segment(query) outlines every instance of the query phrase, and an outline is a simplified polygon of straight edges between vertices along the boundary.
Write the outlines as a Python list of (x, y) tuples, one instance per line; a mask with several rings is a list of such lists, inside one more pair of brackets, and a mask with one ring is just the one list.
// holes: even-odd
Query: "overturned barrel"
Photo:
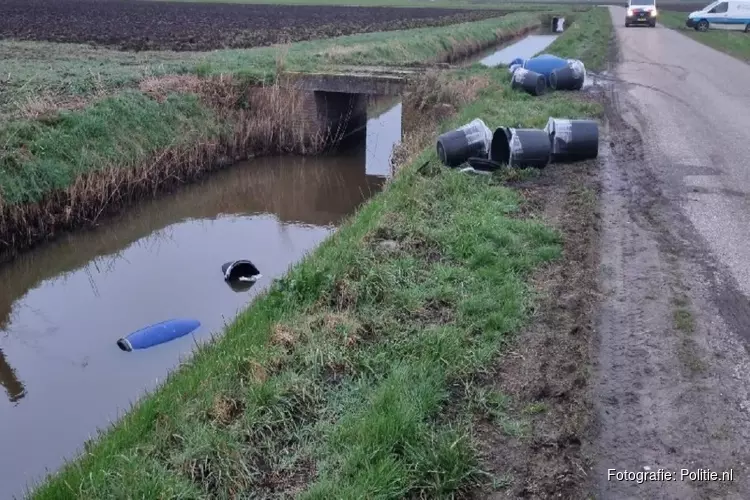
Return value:
[(558, 90), (579, 90), (583, 88), (585, 77), (585, 68), (582, 62), (577, 60), (569, 60), (566, 66), (552, 70), (549, 80), (551, 88)]
[(260, 273), (256, 266), (249, 260), (235, 260), (223, 264), (221, 269), (224, 276), (225, 281), (230, 282), (254, 282), (261, 277)]
[(502, 163), (515, 168), (542, 168), (550, 162), (551, 147), (549, 135), (545, 130), (533, 129), (519, 129), (502, 127), (495, 130), (491, 146), (490, 158), (495, 162)]
[(471, 122), (455, 130), (443, 134), (438, 137), (436, 146), (438, 156), (443, 164), (450, 167), (455, 167), (461, 165), (470, 157), (486, 158), (488, 155), (492, 136), (492, 132), (481, 119), (476, 119)]
[(117, 344), (121, 350), (128, 352), (139, 349), (144, 349), (170, 341), (183, 336), (193, 331), (200, 326), (200, 321), (189, 319), (172, 319), (163, 322), (148, 326), (132, 333), (125, 337), (118, 339)]
[(524, 61), (523, 68), (543, 75), (549, 86), (550, 84), (549, 80), (550, 75), (553, 70), (562, 68), (568, 65), (568, 60), (549, 54), (543, 54)]
[(490, 173), (503, 168), (505, 166), (501, 163), (487, 158), (480, 158), (470, 157), (467, 161), (471, 169), (477, 172), (484, 173)]
[(523, 68), (519, 68), (513, 72), (511, 83), (511, 88), (516, 89), (521, 89), (530, 94), (536, 96), (542, 95), (545, 91), (547, 86), (544, 76), (538, 73)]
[(598, 123), (593, 120), (574, 120), (554, 118), (550, 118), (544, 130), (548, 135), (551, 146), (551, 162), (564, 162), (579, 161), (597, 158), (599, 145), (599, 134)]

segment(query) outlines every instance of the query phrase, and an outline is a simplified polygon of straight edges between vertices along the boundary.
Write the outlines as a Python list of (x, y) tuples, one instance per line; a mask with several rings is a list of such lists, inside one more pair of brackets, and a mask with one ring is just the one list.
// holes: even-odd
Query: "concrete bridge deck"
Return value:
[(287, 72), (282, 75), (281, 79), (284, 84), (303, 90), (318, 92), (327, 92), (361, 94), (378, 95), (400, 95), (411, 79), (424, 73), (427, 68), (423, 67), (393, 67), (371, 66), (339, 66), (328, 71), (311, 73), (297, 72)]

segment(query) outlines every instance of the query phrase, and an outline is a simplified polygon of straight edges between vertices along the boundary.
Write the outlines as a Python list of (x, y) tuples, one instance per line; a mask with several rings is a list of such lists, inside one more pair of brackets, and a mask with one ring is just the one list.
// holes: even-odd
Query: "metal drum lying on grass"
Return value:
[(598, 157), (599, 135), (598, 124), (595, 120), (575, 120), (554, 118), (550, 117), (544, 131), (548, 135), (551, 146), (551, 161), (558, 162), (581, 161)]
[(551, 88), (555, 90), (578, 90), (582, 89), (585, 81), (585, 68), (582, 62), (577, 60), (569, 60), (565, 67), (554, 69), (550, 74), (549, 79)]
[(549, 54), (543, 54), (524, 61), (523, 68), (543, 75), (548, 85), (550, 85), (549, 79), (552, 71), (556, 69), (560, 69), (568, 65), (568, 60)]
[(542, 95), (546, 90), (547, 85), (544, 76), (538, 73), (522, 68), (518, 68), (513, 73), (511, 81), (511, 89), (521, 89), (530, 94), (536, 96)]
[(545, 130), (533, 129), (519, 129), (502, 127), (497, 129), (493, 135), (490, 155), (490, 159), (499, 163), (503, 163), (515, 168), (542, 168), (549, 163), (551, 148), (549, 136)]
[(471, 122), (455, 130), (440, 135), (437, 140), (437, 154), (443, 164), (450, 167), (455, 167), (461, 165), (470, 157), (486, 158), (488, 155), (492, 136), (492, 132), (481, 119), (476, 119)]

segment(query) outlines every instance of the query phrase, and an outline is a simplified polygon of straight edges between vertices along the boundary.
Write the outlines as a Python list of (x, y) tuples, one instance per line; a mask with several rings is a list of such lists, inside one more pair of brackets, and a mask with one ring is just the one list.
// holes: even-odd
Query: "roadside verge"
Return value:
[[(85, 454), (38, 488), (33, 498), (230, 497), (249, 490), (263, 496), (299, 495), (304, 498), (433, 497), (505, 486), (509, 495), (517, 483), (491, 471), (503, 463), (487, 458), (482, 432), (502, 433), (529, 447), (526, 423), (505, 410), (518, 404), (506, 387), (488, 388), (498, 374), (498, 353), (509, 355), (532, 309), (534, 291), (525, 282), (562, 256), (575, 265), (589, 265), (568, 240), (580, 227), (566, 215), (574, 205), (589, 210), (597, 199), (566, 175), (587, 166), (554, 165), (542, 172), (507, 172), (495, 177), (475, 177), (439, 167), (432, 144), (427, 149), (404, 146), (404, 164), (386, 190), (366, 204), (347, 224), (237, 317), (220, 340), (202, 348), (155, 393), (143, 399), (113, 428), (86, 446)], [(429, 103), (432, 110), (443, 109), (443, 99), (454, 101), (458, 112), (440, 125), (443, 130), (479, 117), (491, 125), (544, 126), (549, 116), (573, 118), (598, 115), (602, 107), (576, 93), (554, 93), (538, 99), (509, 90), (507, 70), (472, 67), (450, 75), (457, 85), (445, 87), (462, 96), (439, 95)], [(583, 54), (593, 39), (583, 33), (610, 25), (607, 10), (595, 9), (580, 16), (580, 27), (560, 37), (572, 56)], [(547, 219), (545, 206), (561, 188), (565, 202), (558, 218)], [(551, 196), (534, 197), (549, 187)], [(570, 43), (568, 35), (587, 42)], [(552, 229), (555, 220), (570, 221)], [(607, 39), (597, 39), (604, 51)]]
[[(750, 34), (740, 31), (712, 30), (705, 32), (699, 32), (691, 28), (686, 27), (685, 22), (689, 13), (685, 12), (674, 12), (661, 10), (659, 16), (659, 21), (662, 25), (675, 30), (697, 41), (715, 49), (728, 54), (745, 62), (750, 62)], [(702, 6), (696, 5), (694, 9), (699, 10)]]

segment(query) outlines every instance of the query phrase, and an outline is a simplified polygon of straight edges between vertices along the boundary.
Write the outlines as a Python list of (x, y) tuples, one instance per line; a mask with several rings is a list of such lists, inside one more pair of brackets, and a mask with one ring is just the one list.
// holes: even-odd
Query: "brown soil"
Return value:
[(532, 281), (540, 297), (533, 320), (496, 363), (494, 373), (484, 381), (487, 387), (511, 397), (506, 418), (526, 430), (519, 435), (505, 431), (495, 423), (479, 422), (477, 427), (482, 445), (484, 469), (497, 479), (494, 493), (485, 492), (480, 496), (495, 498), (584, 498), (586, 461), (582, 448), (590, 422), (591, 405), (588, 395), (589, 346), (593, 335), (593, 307), (596, 300), (596, 283), (598, 227), (596, 161), (576, 164), (549, 165), (537, 179), (515, 184), (527, 198), (524, 209), (527, 216), (533, 214), (540, 216), (560, 231), (563, 237), (563, 258), (537, 273)]
[(222, 4), (111, 0), (4, 0), (0, 5), (0, 39), (6, 38), (114, 46), (123, 50), (160, 50), (197, 51), (227, 48), (246, 48), (361, 33), (453, 24), (507, 15), (507, 10), (483, 10), (414, 8)]

